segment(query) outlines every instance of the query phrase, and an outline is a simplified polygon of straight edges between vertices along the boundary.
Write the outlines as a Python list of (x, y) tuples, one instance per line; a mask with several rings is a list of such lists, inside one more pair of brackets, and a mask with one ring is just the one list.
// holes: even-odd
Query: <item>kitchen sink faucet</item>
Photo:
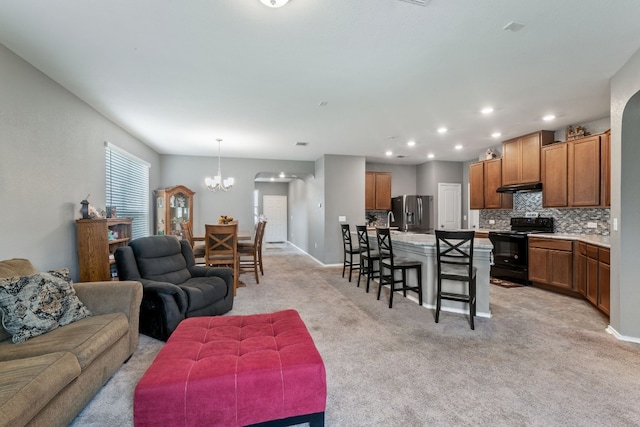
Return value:
[(393, 212), (394, 211), (389, 211), (387, 215), (387, 228), (389, 228), (392, 220), (393, 221), (395, 222), (395, 218)]

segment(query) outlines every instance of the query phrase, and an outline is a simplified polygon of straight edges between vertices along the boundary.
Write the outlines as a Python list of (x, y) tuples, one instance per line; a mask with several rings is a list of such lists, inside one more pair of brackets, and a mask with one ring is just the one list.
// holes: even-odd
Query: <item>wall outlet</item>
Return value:
[(617, 218), (613, 218), (613, 231), (618, 231), (618, 220)]
[(346, 222), (346, 216), (338, 216), (338, 221), (341, 222)]
[(491, 225), (495, 224), (495, 220), (492, 220), (492, 219), (488, 221), (490, 225)]
[(587, 223), (586, 227), (589, 228), (593, 229), (597, 228), (597, 223), (595, 222), (587, 222)]

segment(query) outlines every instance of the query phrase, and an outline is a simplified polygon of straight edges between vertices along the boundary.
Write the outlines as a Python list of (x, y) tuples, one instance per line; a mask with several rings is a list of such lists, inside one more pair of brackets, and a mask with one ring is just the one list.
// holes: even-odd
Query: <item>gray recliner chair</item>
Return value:
[(173, 236), (150, 236), (132, 240), (127, 247), (118, 248), (115, 253), (115, 260), (120, 280), (133, 280), (141, 282), (143, 286), (143, 299), (141, 304), (139, 329), (141, 333), (166, 341), (182, 320), (189, 317), (220, 315), (230, 311), (233, 306), (233, 269), (196, 266), (192, 248), (187, 240), (179, 240)]

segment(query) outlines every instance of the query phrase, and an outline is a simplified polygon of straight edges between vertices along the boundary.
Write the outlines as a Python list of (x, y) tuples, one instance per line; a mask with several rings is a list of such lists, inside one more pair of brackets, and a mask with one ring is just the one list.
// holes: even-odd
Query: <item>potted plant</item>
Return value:
[(370, 226), (374, 226), (377, 220), (377, 219), (376, 215), (372, 213), (368, 213), (367, 215), (366, 213), (366, 219), (369, 227)]

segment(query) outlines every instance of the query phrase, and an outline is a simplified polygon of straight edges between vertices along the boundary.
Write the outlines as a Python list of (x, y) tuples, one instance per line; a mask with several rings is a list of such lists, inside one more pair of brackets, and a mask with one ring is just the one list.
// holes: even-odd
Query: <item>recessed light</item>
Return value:
[(544, 121), (551, 121), (555, 119), (556, 117), (555, 115), (551, 114), (547, 115), (546, 114), (543, 118)]
[(499, 132), (495, 132), (491, 134), (492, 137), (497, 138), (501, 136), (501, 133)]
[(490, 114), (495, 110), (491, 107), (486, 107), (481, 110), (482, 115), (483, 114), (486, 115)]
[(460, 150), (464, 147), (460, 144), (458, 144), (453, 147), (457, 150)]
[(446, 133), (448, 129), (445, 127), (442, 127), (438, 128), (437, 132), (443, 134), (441, 133)]
[(430, 159), (431, 159), (435, 157), (433, 153), (430, 153), (426, 156)]
[(393, 155), (393, 152), (389, 150), (385, 152), (386, 157), (387, 156), (389, 156)]
[(407, 145), (410, 146), (415, 146), (416, 142), (412, 140), (408, 142)]

